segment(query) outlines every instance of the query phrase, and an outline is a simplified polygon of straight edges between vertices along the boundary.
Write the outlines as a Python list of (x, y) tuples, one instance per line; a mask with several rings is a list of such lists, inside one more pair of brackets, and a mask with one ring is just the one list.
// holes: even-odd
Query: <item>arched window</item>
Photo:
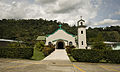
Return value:
[(83, 34), (83, 31), (81, 31), (81, 34)]
[(53, 42), (48, 42), (48, 45), (51, 45), (52, 43)]
[(83, 22), (81, 22), (81, 25), (83, 25)]
[(81, 43), (83, 46), (83, 41)]
[(69, 46), (72, 46), (73, 45), (71, 41), (69, 42)]

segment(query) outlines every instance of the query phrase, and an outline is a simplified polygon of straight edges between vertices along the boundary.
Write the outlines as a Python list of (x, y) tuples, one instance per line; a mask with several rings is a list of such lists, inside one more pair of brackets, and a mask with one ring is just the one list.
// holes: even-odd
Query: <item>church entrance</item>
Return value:
[(57, 43), (57, 49), (64, 49), (64, 42), (60, 41), (58, 42)]

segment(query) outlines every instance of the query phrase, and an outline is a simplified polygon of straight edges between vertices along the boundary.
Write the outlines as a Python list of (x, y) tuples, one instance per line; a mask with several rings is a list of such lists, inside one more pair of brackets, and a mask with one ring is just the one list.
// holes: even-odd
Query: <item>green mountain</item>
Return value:
[[(31, 42), (36, 40), (37, 37), (41, 35), (46, 36), (44, 35), (50, 34), (55, 31), (55, 30), (59, 28), (59, 26), (57, 25), (62, 24), (62, 28), (66, 30), (68, 32), (72, 34), (77, 35), (77, 28), (76, 26), (72, 26), (72, 27), (67, 24), (68, 23), (63, 23), (56, 21), (58, 20), (53, 20), (47, 21), (49, 20), (44, 20), (41, 18), (39, 19), (22, 19), (18, 20), (12, 19), (4, 19), (0, 20), (0, 39), (8, 39), (19, 40), (27, 42)], [(112, 27), (98, 28), (93, 28), (89, 27), (87, 30), (87, 41), (90, 42), (94, 41), (94, 40), (98, 35), (102, 35), (103, 39), (105, 40), (103, 41), (115, 41), (120, 42), (120, 26), (110, 26)]]

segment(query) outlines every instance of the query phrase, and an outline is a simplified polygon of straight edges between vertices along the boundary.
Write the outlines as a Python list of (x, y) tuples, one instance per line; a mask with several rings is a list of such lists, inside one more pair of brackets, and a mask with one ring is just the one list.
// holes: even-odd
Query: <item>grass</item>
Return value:
[(45, 58), (45, 57), (43, 53), (39, 51), (34, 48), (34, 52), (32, 58), (34, 60), (41, 60)]
[(70, 60), (70, 61), (75, 62), (77, 61), (69, 54), (68, 55), (68, 56)]

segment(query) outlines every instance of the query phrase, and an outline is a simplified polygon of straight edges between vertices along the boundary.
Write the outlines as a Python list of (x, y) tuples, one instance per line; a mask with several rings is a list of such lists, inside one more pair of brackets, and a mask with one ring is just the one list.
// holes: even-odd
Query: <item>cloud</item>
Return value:
[(0, 11), (1, 9), (0, 13), (0, 17), (1, 19), (6, 18), (14, 18), (12, 19), (16, 18), (14, 19), (24, 18), (26, 16), (25, 12), (26, 14), (24, 6), (26, 5), (16, 2), (12, 2), (11, 4), (3, 3), (5, 2), (0, 2)]
[(120, 11), (117, 11), (113, 14), (120, 15)]
[(35, 0), (36, 3), (45, 4), (50, 3), (52, 3), (58, 0)]
[(104, 19), (104, 20), (93, 24), (96, 26), (107, 26), (116, 25), (120, 25), (120, 20), (107, 19)]
[[(84, 19), (87, 20), (94, 18), (97, 16), (97, 11), (99, 7), (99, 4), (98, 3), (102, 1), (100, 0), (94, 0), (92, 3), (91, 0), (19, 0), (21, 1), (17, 0), (3, 0), (1, 1), (0, 2), (0, 19), (6, 18), (23, 19), (31, 19), (29, 18), (36, 19), (41, 18), (51, 20), (57, 20), (62, 22), (66, 22), (70, 24), (71, 25), (76, 24), (76, 23), (80, 18), (80, 16), (83, 16)], [(93, 2), (97, 2), (93, 4), (92, 4)]]

